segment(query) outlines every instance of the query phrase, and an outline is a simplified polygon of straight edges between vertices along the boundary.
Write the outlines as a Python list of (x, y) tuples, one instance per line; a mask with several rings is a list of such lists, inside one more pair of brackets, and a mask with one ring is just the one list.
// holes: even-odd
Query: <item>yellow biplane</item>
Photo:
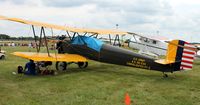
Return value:
[[(127, 32), (115, 30), (109, 30), (89, 29), (85, 29), (69, 27), (50, 24), (39, 22), (25, 20), (17, 18), (9, 18), (4, 16), (0, 16), (0, 19), (12, 21), (30, 25), (32, 26), (33, 34), (36, 42), (37, 42), (36, 38), (36, 34), (34, 26), (38, 26), (41, 27), (40, 35), (39, 40), (39, 45), (36, 45), (37, 53), (23, 52), (14, 52), (13, 54), (20, 57), (37, 61), (46, 61), (57, 62), (56, 65), (57, 69), (65, 70), (67, 65), (67, 64), (76, 63), (78, 64), (80, 68), (84, 68), (88, 66), (87, 59), (97, 60), (96, 61), (113, 64), (128, 66), (146, 69), (149, 70), (161, 71), (166, 78), (168, 74), (164, 74), (166, 72), (171, 72), (186, 70), (191, 70), (193, 66), (194, 55), (197, 48), (190, 44), (184, 41), (180, 40), (174, 40), (169, 42), (167, 51), (165, 59), (157, 59), (138, 54), (123, 48), (118, 47), (107, 44), (97, 39), (97, 36), (100, 35), (115, 35), (115, 41), (119, 39), (119, 35), (128, 35), (126, 34), (134, 35), (138, 35), (131, 32)], [(45, 29), (47, 28), (67, 31), (68, 38), (60, 38), (57, 44), (58, 54), (53, 54), (49, 53), (47, 37), (46, 38)], [(41, 41), (42, 37), (44, 37), (45, 45), (47, 49), (47, 53), (40, 53)], [(71, 36), (70, 33), (74, 33)]]
[[(32, 21), (16, 18), (11, 18), (3, 16), (0, 16), (1, 21), (2, 20), (5, 20), (17, 22), (29, 25), (31, 24), (34, 37), (36, 44), (36, 48), (37, 52), (33, 53), (34, 52), (15, 52), (11, 54), (24, 58), (36, 61), (48, 61), (57, 62), (56, 65), (57, 69), (59, 68), (57, 67), (59, 62), (70, 62), (77, 63), (80, 68), (85, 67), (83, 68), (87, 67), (87, 58), (86, 58), (83, 56), (76, 54), (59, 54), (49, 53), (48, 42), (46, 35), (45, 29), (48, 28), (53, 29), (62, 30), (66, 31), (67, 34), (71, 40), (77, 35), (80, 35), (80, 33), (84, 33), (84, 35), (89, 34), (90, 34), (90, 37), (95, 36), (97, 37), (100, 34), (110, 34), (108, 35), (114, 34), (118, 35), (127, 34), (127, 32), (125, 32), (114, 30), (108, 30), (90, 29), (83, 29), (70, 27), (62, 26), (51, 24), (39, 22)], [(46, 49), (47, 47), (47, 53), (41, 53), (40, 51), (41, 47), (42, 37), (43, 37), (45, 44)], [(37, 26), (41, 27), (39, 38), (39, 44), (37, 43), (36, 36), (35, 26)], [(71, 33), (68, 32), (72, 32), (73, 34), (73, 36), (69, 34)], [(62, 63), (61, 65), (63, 65)]]

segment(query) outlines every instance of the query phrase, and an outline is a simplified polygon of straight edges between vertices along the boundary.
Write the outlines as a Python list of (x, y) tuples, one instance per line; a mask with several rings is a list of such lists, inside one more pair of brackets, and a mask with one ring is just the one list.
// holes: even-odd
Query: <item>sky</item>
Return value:
[[(68, 26), (80, 28), (110, 29), (115, 29), (117, 24), (119, 25), (118, 28), (120, 30), (132, 32), (143, 35), (148, 36), (160, 36), (165, 37), (169, 39), (179, 39), (191, 42), (200, 42), (200, 27), (199, 29), (200, 21), (200, 0), (0, 0), (0, 15), (11, 17), (16, 17), (31, 20), (44, 22), (51, 23), (64, 26)], [(18, 23), (8, 22), (9, 21), (0, 20), (0, 33), (8, 34), (14, 36), (31, 36), (30, 26)], [(56, 35), (62, 32), (55, 31)]]

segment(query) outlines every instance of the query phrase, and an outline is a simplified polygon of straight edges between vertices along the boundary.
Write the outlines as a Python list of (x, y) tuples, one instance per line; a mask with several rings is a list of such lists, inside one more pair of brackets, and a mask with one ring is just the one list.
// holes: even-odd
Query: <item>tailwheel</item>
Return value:
[(81, 68), (86, 68), (88, 66), (88, 62), (79, 62), (77, 63), (79, 67), (79, 68), (83, 69)]
[(57, 61), (56, 64), (56, 69), (59, 71), (63, 71), (67, 70), (67, 62), (61, 62)]
[(3, 54), (0, 58), (1, 59), (5, 59), (5, 56)]
[(164, 73), (163, 72), (163, 77), (166, 78), (168, 77), (168, 75)]

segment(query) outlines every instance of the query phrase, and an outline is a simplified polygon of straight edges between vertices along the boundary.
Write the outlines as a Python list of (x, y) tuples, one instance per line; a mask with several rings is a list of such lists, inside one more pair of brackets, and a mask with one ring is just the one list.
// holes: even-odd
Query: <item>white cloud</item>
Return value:
[[(44, 0), (23, 0), (25, 1), (17, 0), (0, 0), (0, 4), (1, 8), (0, 11), (1, 15), (23, 18), (25, 19), (45, 22), (52, 23), (60, 25), (66, 25), (79, 27), (100, 28), (115, 28), (115, 24), (119, 24), (120, 29), (135, 32), (151, 35), (155, 35), (157, 30), (164, 36), (171, 38), (178, 38), (189, 41), (196, 41), (200, 42), (200, 31), (198, 27), (200, 22), (200, 15), (198, 12), (200, 9), (200, 2), (196, 0), (191, 1), (187, 0), (168, 0), (170, 1), (162, 0), (100, 0), (89, 0), (85, 1), (81, 0)], [(28, 31), (27, 27), (25, 28), (26, 25), (17, 24), (17, 23), (4, 22), (0, 22), (0, 33), (6, 33), (14, 35), (24, 34), (24, 31)]]

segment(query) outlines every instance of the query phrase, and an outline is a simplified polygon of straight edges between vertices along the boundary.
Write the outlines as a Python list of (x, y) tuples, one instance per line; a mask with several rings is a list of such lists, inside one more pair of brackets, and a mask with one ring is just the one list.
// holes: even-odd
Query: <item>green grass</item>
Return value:
[(186, 72), (178, 72), (171, 74), (169, 74), (169, 78), (162, 78), (162, 73), (134, 68), (121, 66), (106, 64), (93, 61), (89, 61), (89, 66), (87, 69), (83, 70), (78, 69), (76, 65), (71, 65), (68, 72), (61, 73), (55, 76), (25, 76), (13, 75), (12, 72), (15, 71), (18, 65), (24, 65), (28, 60), (16, 57), (10, 54), (11, 52), (16, 51), (26, 51), (30, 50), (26, 47), (3, 47), (2, 49), (7, 51), (7, 56), (6, 60), (0, 60), (0, 105), (124, 105), (124, 96), (127, 91), (132, 99), (134, 104), (131, 105), (200, 105), (200, 61), (195, 61), (194, 70)]

